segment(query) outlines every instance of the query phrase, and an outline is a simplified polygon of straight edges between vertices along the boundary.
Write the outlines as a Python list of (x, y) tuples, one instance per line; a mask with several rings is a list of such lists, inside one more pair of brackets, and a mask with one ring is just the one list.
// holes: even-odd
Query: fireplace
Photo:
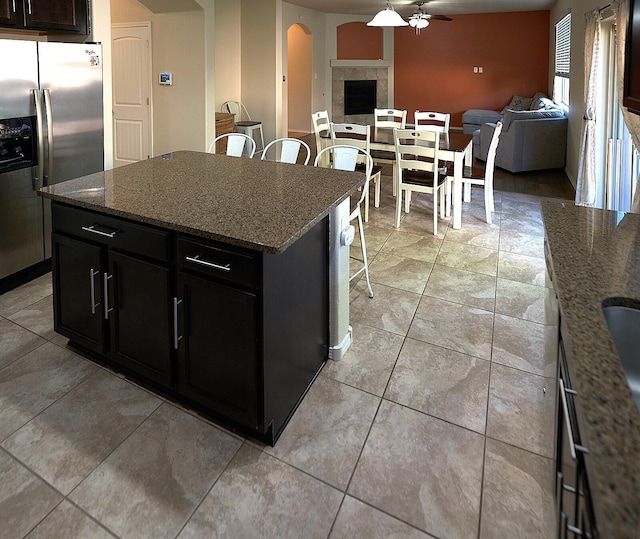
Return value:
[(377, 104), (377, 80), (344, 80), (344, 115), (373, 114)]

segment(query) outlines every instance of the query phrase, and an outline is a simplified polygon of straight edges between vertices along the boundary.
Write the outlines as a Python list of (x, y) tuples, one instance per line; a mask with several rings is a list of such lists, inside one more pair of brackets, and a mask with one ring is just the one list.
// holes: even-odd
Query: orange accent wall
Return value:
[(383, 32), (381, 27), (369, 27), (363, 22), (351, 22), (337, 26), (337, 59), (358, 59), (377, 60), (383, 58)]
[[(417, 36), (412, 27), (397, 27), (394, 32), (394, 107), (408, 110), (407, 121), (412, 123), (414, 110), (425, 110), (451, 113), (451, 126), (462, 126), (462, 113), (471, 108), (502, 110), (510, 101), (513, 95), (530, 96), (539, 91), (548, 93), (549, 67), (549, 33), (550, 11), (528, 12), (455, 15), (452, 22), (434, 21)], [(473, 66), (482, 66), (483, 73), (474, 74)]]

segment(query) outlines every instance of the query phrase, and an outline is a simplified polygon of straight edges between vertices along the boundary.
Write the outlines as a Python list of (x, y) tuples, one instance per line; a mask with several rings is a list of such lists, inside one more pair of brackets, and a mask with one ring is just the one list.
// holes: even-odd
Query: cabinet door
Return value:
[(24, 11), (25, 25), (27, 28), (51, 30), (55, 30), (83, 34), (87, 34), (87, 0), (23, 0), (24, 4)]
[(53, 284), (55, 331), (67, 337), (72, 341), (88, 349), (103, 354), (106, 350), (106, 323), (104, 313), (104, 301), (102, 279), (104, 248), (93, 244), (81, 241), (58, 234), (52, 234), (52, 245)]
[(0, 0), (0, 25), (5, 26), (22, 26), (22, 0)]
[(109, 253), (109, 272), (107, 279), (110, 312), (112, 360), (126, 368), (165, 386), (169, 386), (171, 382), (172, 332), (172, 321), (170, 305), (170, 292), (171, 280), (169, 268), (145, 261), (113, 251)]
[(258, 372), (257, 299), (254, 294), (183, 273), (178, 274), (178, 298), (182, 314), (180, 327), (184, 332), (178, 344), (179, 352), (180, 392), (213, 412), (252, 429), (258, 428)]

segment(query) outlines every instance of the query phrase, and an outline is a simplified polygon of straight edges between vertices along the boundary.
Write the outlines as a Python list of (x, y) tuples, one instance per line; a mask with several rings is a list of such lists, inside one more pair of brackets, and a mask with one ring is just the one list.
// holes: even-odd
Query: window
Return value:
[(554, 101), (568, 110), (569, 106), (570, 58), (571, 32), (571, 13), (567, 13), (555, 26), (555, 35), (556, 39), (555, 52), (555, 71), (553, 95)]

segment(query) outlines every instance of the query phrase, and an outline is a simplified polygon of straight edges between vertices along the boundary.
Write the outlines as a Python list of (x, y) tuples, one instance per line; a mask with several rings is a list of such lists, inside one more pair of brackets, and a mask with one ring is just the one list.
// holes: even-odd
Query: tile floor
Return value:
[(0, 296), (0, 538), (213, 538), (520, 538), (547, 538), (553, 535), (552, 459), (554, 410), (553, 378), (555, 373), (555, 307), (551, 290), (546, 286), (539, 198), (498, 192), (493, 225), (484, 223), (480, 195), (464, 208), (463, 229), (453, 230), (441, 219), (438, 237), (433, 237), (430, 197), (419, 195), (398, 230), (393, 227), (394, 202), (386, 176), (381, 208), (372, 210), (366, 233), (375, 298), (369, 299), (362, 279), (352, 285), (350, 302), (355, 341), (342, 362), (328, 362), (274, 448), (242, 439), (86, 360), (66, 347), (66, 340), (53, 332), (50, 275)]

